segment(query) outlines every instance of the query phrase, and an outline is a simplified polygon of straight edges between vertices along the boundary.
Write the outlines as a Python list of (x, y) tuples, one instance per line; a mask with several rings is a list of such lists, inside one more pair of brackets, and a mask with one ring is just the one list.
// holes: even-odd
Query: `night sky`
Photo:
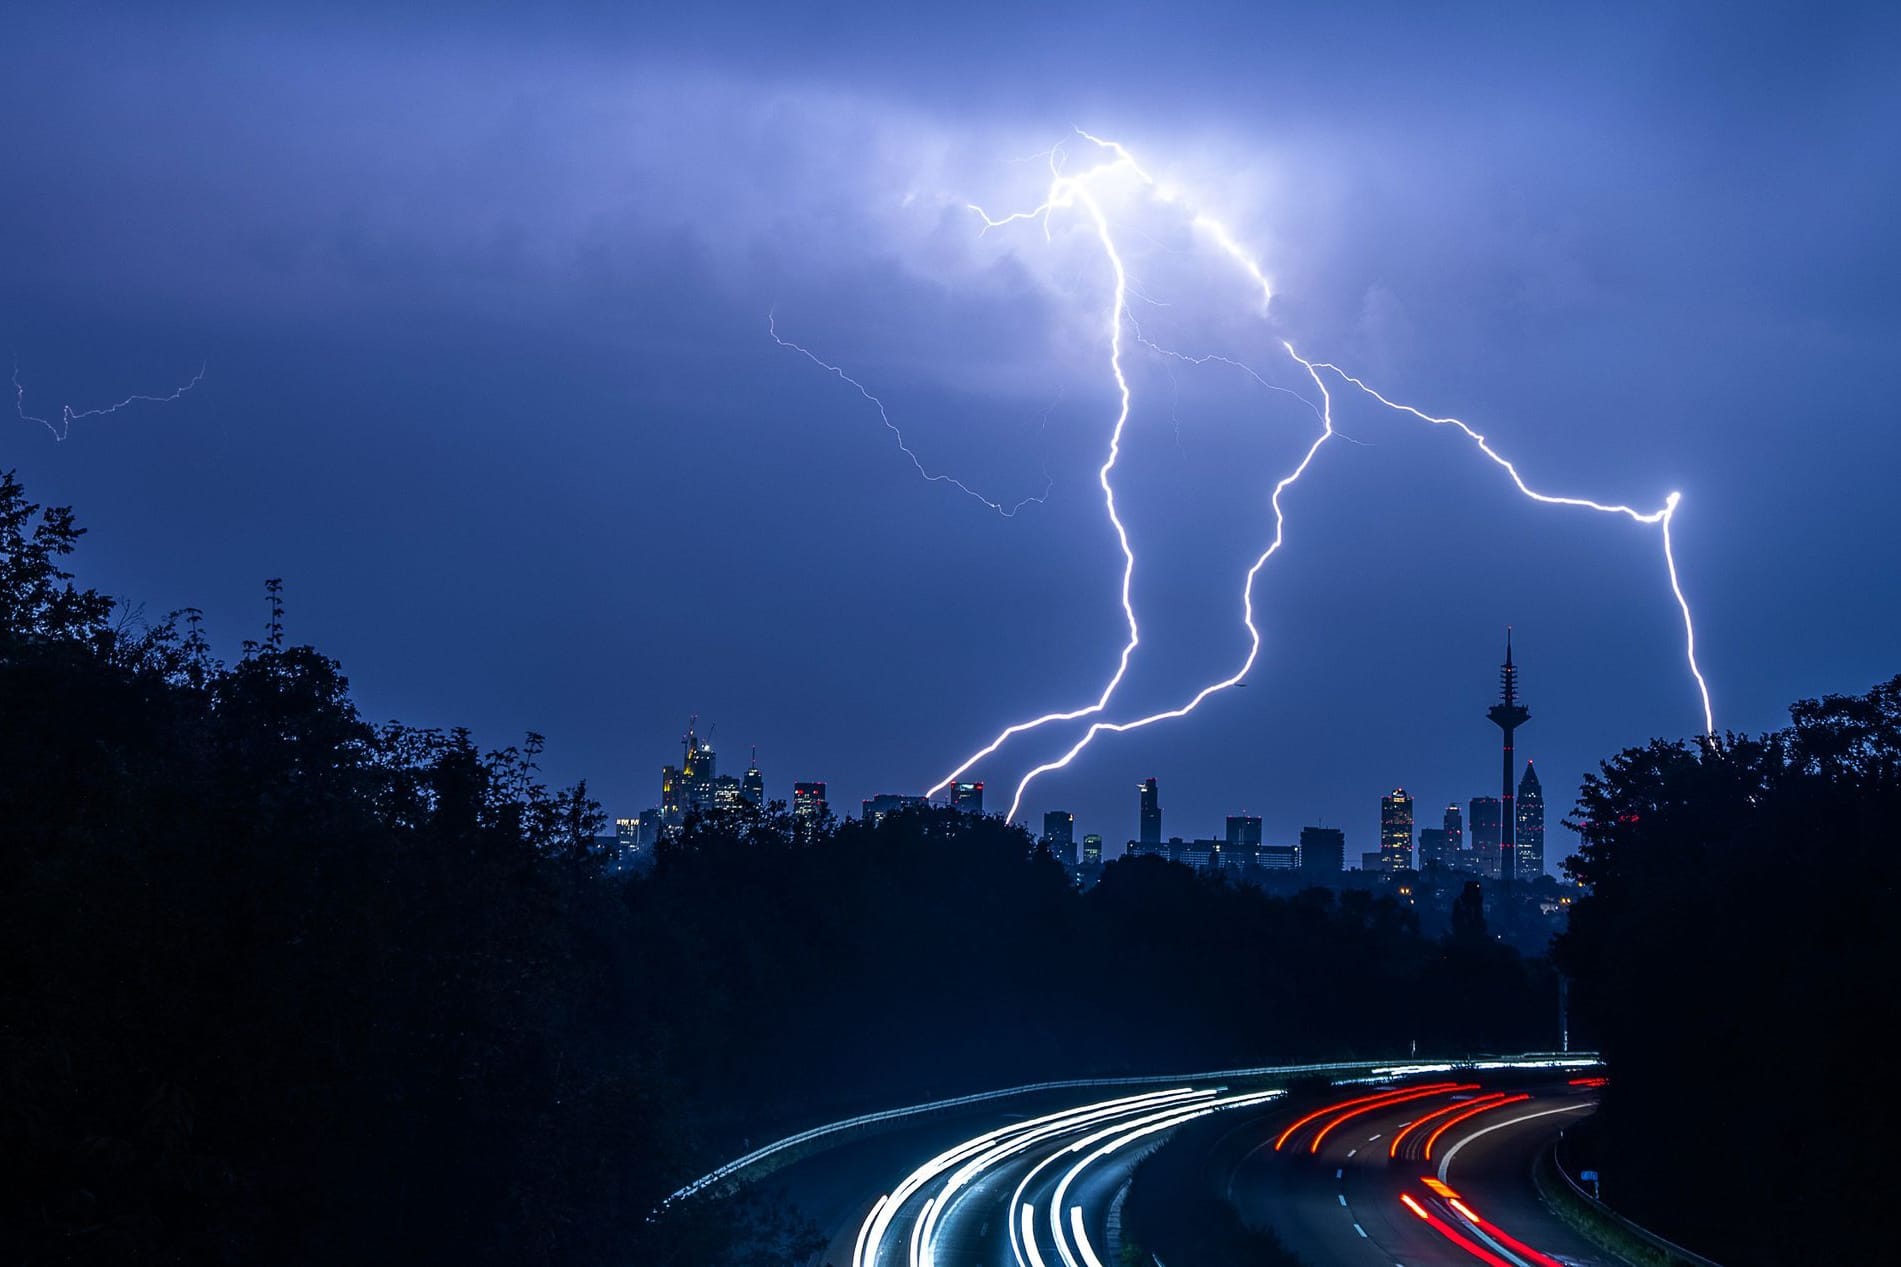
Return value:
[[(1316, 401), (1281, 339), (1425, 410), (1471, 422), (1539, 489), (1652, 509), (1682, 490), (1673, 539), (1720, 728), (1771, 728), (1794, 697), (1861, 690), (1901, 669), (1897, 194), (1901, 192), (1901, 23), (1894, 6), (1600, 5), (1127, 6), (703, 6), (654, 20), (634, 6), (165, 6), (90, 5), (10, 18), (0, 58), (0, 324), (34, 415), (169, 391), (208, 368), (189, 395), (75, 423), (67, 440), (9, 415), (0, 454), (39, 502), (74, 503), (90, 528), (81, 577), (154, 613), (196, 604), (227, 659), (265, 624), (264, 578), (285, 578), (289, 635), (340, 657), (368, 717), (470, 727), (490, 747), (543, 731), (552, 780), (586, 778), (611, 815), (647, 807), (692, 712), (736, 774), (754, 743), (772, 796), (821, 778), (842, 810), (877, 791), (920, 792), (1009, 722), (1093, 701), (1121, 649), (1120, 558), (1095, 479), (1118, 407), (1107, 342), (1111, 273), (1078, 213), (986, 232), (968, 202), (999, 213), (1041, 201), (1053, 144), (1095, 162), (1076, 127), (1125, 142), (1177, 199), (1107, 185), (1134, 286), (1124, 327), (1185, 353), (1225, 355)], [(1403, 783), (1423, 810), (1497, 791), (1496, 668), (1511, 623), (1532, 720), (1519, 734), (1558, 817), (1585, 769), (1620, 747), (1702, 725), (1656, 528), (1528, 502), (1465, 442), (1333, 384), (1338, 438), (1285, 495), (1286, 541), (1253, 591), (1265, 648), (1249, 679), (1184, 720), (1113, 736), (1031, 790), (1027, 812), (1062, 806), (1114, 843), (1136, 833), (1136, 780), (1161, 779), (1165, 834), (1218, 835), (1224, 813), (1260, 813), (1273, 843), (1316, 821), (1346, 828), (1350, 859), (1375, 846), (1379, 795)], [(1130, 417), (1114, 481), (1135, 550), (1143, 639), (1111, 718), (1173, 706), (1241, 661), (1240, 578), (1273, 533), (1267, 495), (1318, 433), (1308, 406), (1219, 364), (1188, 366), (1129, 342)], [(857, 391), (769, 337), (767, 320), (877, 393), (923, 464), (1005, 504), (1049, 492), (1010, 518), (917, 471)], [(1017, 777), (1077, 736), (1057, 727), (1015, 740), (976, 770), (1000, 809)], [(1274, 282), (1267, 313), (1184, 208), (1219, 216)]]

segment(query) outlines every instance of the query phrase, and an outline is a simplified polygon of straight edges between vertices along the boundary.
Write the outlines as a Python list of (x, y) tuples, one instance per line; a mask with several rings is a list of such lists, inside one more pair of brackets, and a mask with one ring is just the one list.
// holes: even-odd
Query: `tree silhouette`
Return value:
[[(1892, 912), (1901, 865), (1892, 841), (1901, 813), (1901, 677), (1857, 697), (1835, 696), (1794, 704), (1790, 728), (1759, 736), (1724, 735), (1689, 744), (1658, 741), (1617, 754), (1585, 781), (1575, 815), (1583, 844), (1566, 867), (1591, 889), (1556, 946), (1560, 965), (1573, 980), (1575, 1013), (1610, 1059), (1613, 1075), (1602, 1118), (1604, 1196), (1718, 1260), (1739, 1264), (1850, 1260), (1879, 1245), (1887, 1132), (1867, 1108), (1886, 1099), (1885, 1075), (1868, 1059), (1901, 987), (1901, 946)], [(1793, 1165), (1710, 1165), (1710, 1157), (1753, 1158), (1764, 1140)], [(1762, 1097), (1765, 1077), (1785, 1093)]]

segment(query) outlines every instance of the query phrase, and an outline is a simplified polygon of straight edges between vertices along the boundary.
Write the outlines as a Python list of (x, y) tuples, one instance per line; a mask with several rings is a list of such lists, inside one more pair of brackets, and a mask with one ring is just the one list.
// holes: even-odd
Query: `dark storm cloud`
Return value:
[[(1157, 168), (1208, 201), (1258, 250), (1278, 289), (1274, 328), (1303, 346), (1367, 369), (1396, 395), (1482, 420), (1546, 485), (1653, 505), (1670, 487), (1687, 495), (1678, 539), (1718, 693), (1719, 721), (1765, 725), (1783, 699), (1854, 688), (1890, 672), (1898, 532), (1875, 473), (1895, 459), (1895, 19), (1875, 5), (1814, 14), (1645, 6), (1502, 17), (1493, 7), (702, 7), (659, 18), (627, 7), (210, 7), (164, 13), (102, 5), (35, 16), (10, 29), (2, 87), (9, 197), (0, 203), (0, 295), (29, 382), (52, 398), (109, 396), (206, 357), (213, 363), (189, 409), (149, 414), (43, 445), (43, 433), (14, 432), (7, 451), (42, 496), (78, 501), (117, 591), (213, 608), (233, 638), (250, 632), (247, 577), (286, 573), (311, 636), (344, 654), (376, 710), (472, 722), (497, 741), (531, 725), (554, 735), (563, 774), (589, 774), (612, 811), (650, 798), (649, 773), (689, 709), (726, 719), (728, 752), (755, 737), (782, 795), (792, 777), (830, 777), (845, 798), (931, 780), (948, 759), (1021, 713), (1090, 697), (1117, 644), (1113, 547), (1093, 489), (1108, 394), (1093, 304), (1101, 265), (1074, 241), (978, 236), (963, 201), (1018, 205), (1040, 193), (1035, 161), (1077, 124), (1133, 144)], [(1211, 832), (1225, 809), (1270, 804), (1270, 831), (1343, 819), (1358, 846), (1381, 783), (1421, 783), (1427, 800), (1484, 790), (1487, 766), (1433, 753), (1494, 657), (1502, 621), (1545, 628), (1543, 681), (1556, 791), (1607, 746), (1691, 722), (1653, 539), (1523, 521), (1538, 553), (1493, 559), (1511, 585), (1481, 579), (1483, 541), (1459, 525), (1508, 517), (1494, 487), (1378, 418), (1352, 413), (1341, 425), (1374, 448), (1335, 454), (1326, 491), (1301, 508), (1284, 574), (1262, 592), (1273, 631), (1251, 695), (1153, 742), (1126, 741), (1052, 789), (1113, 840), (1125, 833), (1128, 774), (1156, 774), (1175, 789), (1171, 830)], [(1170, 592), (1224, 604), (1202, 623), (1207, 645), (1152, 684), (1159, 698), (1233, 654), (1233, 557), (1258, 533), (1260, 487), (1203, 459), (1229, 444), (1244, 398), (1208, 398), (1172, 445), (1165, 367), (1145, 365), (1130, 479)], [(1056, 481), (1050, 505), (1008, 524), (921, 484), (851, 393), (764, 335), (769, 309), (886, 395), (934, 465), (1020, 495)], [(1426, 677), (1388, 742), (1310, 762), (1330, 702), (1262, 675), (1342, 677), (1345, 647), (1392, 676), (1357, 671), (1356, 718), (1389, 710), (1393, 683)], [(1214, 275), (1156, 279), (1174, 305), (1154, 319), (1190, 319)], [(1177, 326), (1237, 354), (1253, 349), (1245, 319)], [(1236, 508), (1195, 533), (1233, 531), (1224, 545), (1190, 533), (1194, 506)], [(1562, 629), (1579, 629), (1578, 660), (1554, 663)], [(1443, 526), (1443, 550), (1392, 543)], [(1586, 651), (1615, 644), (1629, 682)], [(436, 621), (455, 645), (417, 651)]]

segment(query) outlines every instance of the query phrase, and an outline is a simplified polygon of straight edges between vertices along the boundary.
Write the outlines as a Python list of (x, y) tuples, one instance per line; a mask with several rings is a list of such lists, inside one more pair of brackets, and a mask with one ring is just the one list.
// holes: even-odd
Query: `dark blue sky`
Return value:
[[(1649, 5), (1515, 11), (1492, 5), (1063, 7), (707, 6), (655, 21), (620, 6), (184, 7), (81, 6), (11, 20), (0, 64), (7, 197), (0, 199), (0, 322), (36, 414), (169, 389), (209, 365), (190, 396), (76, 424), (66, 442), (13, 420), (0, 450), (38, 498), (81, 508), (87, 579), (156, 610), (198, 604), (228, 656), (263, 624), (262, 578), (285, 577), (291, 633), (341, 657), (369, 716), (471, 726), (491, 745), (545, 731), (551, 777), (587, 778), (613, 814), (649, 805), (688, 713), (699, 712), (731, 768), (755, 742), (773, 796), (820, 777), (842, 808), (875, 791), (922, 790), (1009, 721), (1093, 700), (1120, 649), (1119, 558), (1094, 480), (1117, 408), (1106, 339), (1110, 273), (1079, 215), (987, 233), (964, 205), (1033, 206), (1048, 176), (1037, 155), (1081, 127), (1126, 141), (1178, 200), (1112, 191), (1143, 332), (1185, 352), (1229, 355), (1313, 397), (1278, 341), (1363, 375), (1390, 396), (1476, 425), (1540, 488), (1650, 509), (1682, 490), (1674, 540), (1720, 727), (1768, 728), (1796, 696), (1859, 690), (1901, 669), (1897, 248), (1901, 30), (1890, 6)], [(1403, 783), (1430, 807), (1496, 790), (1496, 733), (1486, 721), (1504, 624), (1515, 624), (1532, 721), (1519, 736), (1558, 808), (1598, 757), (1701, 722), (1654, 528), (1526, 502), (1463, 441), (1336, 389), (1340, 432), (1286, 496), (1287, 542), (1254, 589), (1265, 649), (1245, 688), (1211, 698), (1193, 717), (1098, 743), (1027, 798), (1117, 842), (1135, 832), (1135, 781), (1160, 777), (1169, 833), (1215, 834), (1226, 812), (1259, 812), (1274, 841), (1323, 820), (1372, 849), (1380, 792)], [(1220, 366), (1186, 367), (1132, 345), (1125, 359), (1134, 399), (1116, 482), (1136, 548), (1144, 638), (1112, 718), (1170, 706), (1239, 663), (1239, 577), (1272, 534), (1265, 498), (1315, 433), (1311, 413)], [(924, 463), (1004, 501), (1051, 492), (1009, 520), (916, 473), (862, 397), (767, 336), (773, 309), (782, 330), (878, 391)], [(1191, 204), (1223, 220), (1275, 282), (1266, 315), (1182, 209)], [(1014, 742), (978, 769), (993, 798), (1076, 734), (1054, 730)]]

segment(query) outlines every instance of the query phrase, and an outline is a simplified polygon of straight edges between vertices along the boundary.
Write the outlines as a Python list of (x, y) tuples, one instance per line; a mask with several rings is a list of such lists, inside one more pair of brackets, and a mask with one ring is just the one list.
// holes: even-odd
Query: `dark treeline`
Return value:
[(682, 1047), (701, 1054), (684, 1076), (691, 1094), (753, 1123), (782, 1114), (787, 1084), (807, 1089), (799, 1112), (856, 1104), (867, 1094), (890, 1100), (959, 1092), (1037, 1076), (1172, 1070), (1408, 1053), (1522, 1050), (1556, 1041), (1556, 980), (1486, 936), (1481, 922), (1439, 942), (1421, 939), (1411, 914), (1387, 897), (1316, 890), (1285, 900), (1221, 882), (1151, 856), (1112, 862), (1095, 888), (1078, 894), (1060, 864), (1002, 821), (925, 808), (869, 827), (852, 820), (801, 846), (782, 813), (743, 822), (704, 821), (660, 849), (653, 874), (627, 888), (637, 941), (658, 978), (654, 1006)]
[(535, 772), (538, 743), (484, 753), (468, 735), (365, 722), (335, 661), (286, 641), (276, 606), (264, 636), (228, 665), (214, 657), (191, 614), (143, 622), (72, 582), (64, 562), (81, 535), (65, 510), (38, 511), (12, 476), (0, 477), (0, 1185), (0, 1258), (16, 1263), (765, 1263), (789, 1261), (810, 1241), (784, 1212), (751, 1197), (692, 1203), (650, 1222), (658, 1198), (747, 1145), (838, 1114), (1042, 1077), (1348, 1057), (1549, 1047), (1555, 1010), (1548, 972), (1489, 939), (1474, 908), (1445, 939), (1422, 938), (1409, 911), (1365, 893), (1273, 899), (1155, 860), (1116, 862), (1086, 895), (1018, 829), (934, 810), (797, 837), (783, 809), (694, 823), (638, 878), (605, 874), (595, 844), (603, 819), (584, 787), (552, 792)]
[(1901, 677), (1867, 694), (1797, 703), (1790, 728), (1756, 738), (1731, 735), (1697, 745), (1658, 742), (1620, 754), (1586, 781), (1577, 811), (1584, 844), (1571, 869), (1593, 892), (1575, 909), (1557, 950), (1578, 1008), (1609, 1060), (1613, 1077), (1593, 1140), (1605, 1199), (1662, 1233), (1733, 1267), (1853, 1261), (1886, 1244), (1895, 1114), (1889, 1045), (1901, 992), (1896, 880), (1901, 874)]

